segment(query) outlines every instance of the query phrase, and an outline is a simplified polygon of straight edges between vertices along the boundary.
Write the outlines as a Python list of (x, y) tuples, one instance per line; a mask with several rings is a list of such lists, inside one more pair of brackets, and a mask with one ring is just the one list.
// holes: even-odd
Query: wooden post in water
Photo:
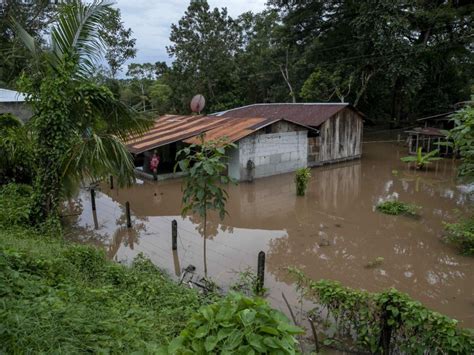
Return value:
[(130, 211), (130, 204), (127, 200), (126, 205), (126, 214), (127, 224), (127, 228), (131, 228), (132, 227)]
[(175, 220), (173, 220), (171, 224), (172, 226), (172, 249), (173, 251), (177, 250), (177, 221)]
[(114, 188), (114, 179), (112, 175), (110, 177), (110, 189), (113, 190)]
[(95, 190), (92, 188), (90, 191), (91, 195), (91, 199), (92, 211), (96, 211), (96, 207), (95, 194)]
[(258, 255), (258, 260), (257, 279), (257, 291), (260, 292), (263, 290), (264, 284), (265, 263), (265, 253), (261, 250)]
[(94, 227), (97, 231), (99, 228), (97, 213), (96, 211), (93, 211), (93, 215)]

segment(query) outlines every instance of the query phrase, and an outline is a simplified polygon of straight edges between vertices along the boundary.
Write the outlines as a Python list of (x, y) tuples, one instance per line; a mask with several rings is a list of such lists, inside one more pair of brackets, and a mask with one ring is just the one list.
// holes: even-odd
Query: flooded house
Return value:
[(360, 158), (362, 153), (362, 140), (364, 115), (352, 106), (346, 103), (267, 103), (249, 105), (214, 114), (217, 117), (235, 118), (254, 117), (261, 117), (269, 119), (284, 119), (313, 128), (308, 135), (308, 153), (307, 162), (308, 166), (315, 166)]
[(153, 127), (144, 135), (127, 142), (128, 149), (135, 157), (137, 170), (149, 175), (149, 162), (155, 150), (160, 156), (159, 173), (164, 179), (168, 173), (172, 175), (177, 151), (189, 144), (199, 144), (200, 140), (199, 135), (203, 133), (206, 140), (213, 140), (225, 137), (237, 147), (228, 152), (229, 160), (228, 175), (239, 181), (252, 181), (252, 179), (292, 172), (302, 167), (321, 165), (360, 158), (362, 151), (363, 115), (350, 105), (336, 103), (332, 104), (318, 103), (316, 104), (257, 104), (234, 109), (206, 116), (199, 115), (189, 116), (166, 115), (157, 119)]
[(280, 118), (231, 118), (212, 116), (188, 116), (166, 115), (157, 119), (153, 127), (144, 135), (126, 142), (128, 148), (135, 158), (135, 163), (139, 171), (149, 174), (149, 162), (155, 150), (160, 157), (159, 173), (163, 175), (172, 174), (176, 163), (175, 158), (177, 152), (186, 145), (200, 143), (199, 135), (205, 132), (205, 140), (211, 140), (225, 138), (237, 146), (227, 153), (229, 157), (228, 175), (239, 181), (250, 181), (256, 178), (275, 175), (294, 171), (299, 168), (307, 166), (308, 148), (308, 137), (310, 133), (316, 133), (316, 130), (303, 124)]

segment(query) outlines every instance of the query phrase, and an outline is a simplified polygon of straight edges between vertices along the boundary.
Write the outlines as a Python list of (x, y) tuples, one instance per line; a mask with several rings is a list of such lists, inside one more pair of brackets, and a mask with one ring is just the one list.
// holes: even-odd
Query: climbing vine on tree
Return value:
[(110, 2), (98, 0), (85, 4), (78, 0), (73, 0), (62, 6), (57, 20), (51, 31), (51, 46), (44, 50), (19, 24), (15, 23), (17, 34), (31, 53), (33, 63), (30, 71), (26, 71), (21, 81), (21, 90), (26, 93), (34, 111), (33, 126), (32, 130), (37, 168), (34, 186), (32, 221), (39, 224), (57, 216), (59, 205), (64, 192), (64, 187), (82, 181), (99, 179), (110, 174), (117, 176), (121, 184), (133, 181), (133, 159), (122, 142), (131, 134), (142, 134), (149, 126), (149, 121), (137, 117), (115, 97), (109, 89), (90, 80), (104, 47), (98, 30), (110, 6)]

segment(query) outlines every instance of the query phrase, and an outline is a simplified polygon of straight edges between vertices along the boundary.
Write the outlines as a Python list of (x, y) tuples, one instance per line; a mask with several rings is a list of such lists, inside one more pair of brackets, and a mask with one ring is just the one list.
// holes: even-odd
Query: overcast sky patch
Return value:
[[(151, 0), (118, 0), (116, 6), (121, 9), (122, 17), (126, 27), (130, 27), (133, 31), (133, 35), (137, 40), (136, 46), (138, 50), (137, 57), (132, 61), (138, 63), (162, 61), (171, 62), (166, 50), (166, 46), (170, 44), (169, 39), (171, 23), (177, 23), (184, 13), (190, 1), (182, 0), (157, 1)], [(219, 7), (227, 7), (229, 13), (232, 17), (236, 17), (240, 14), (247, 11), (257, 12), (264, 9), (266, 0), (209, 0), (210, 8)]]

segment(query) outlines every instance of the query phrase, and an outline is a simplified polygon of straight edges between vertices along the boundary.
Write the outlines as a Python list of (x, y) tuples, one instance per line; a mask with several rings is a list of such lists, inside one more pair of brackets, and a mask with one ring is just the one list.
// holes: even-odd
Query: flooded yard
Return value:
[[(452, 222), (467, 214), (472, 203), (465, 189), (455, 183), (455, 163), (448, 158), (434, 163), (429, 171), (411, 171), (398, 159), (406, 154), (406, 148), (389, 143), (370, 143), (364, 145), (362, 160), (312, 169), (312, 178), (305, 197), (296, 197), (293, 173), (256, 180), (252, 183), (243, 183), (229, 188), (228, 215), (222, 223), (214, 215), (208, 225), (208, 238), (205, 244), (200, 234), (202, 228), (199, 219), (191, 216), (181, 219), (181, 181), (144, 182), (127, 189), (111, 189), (104, 184), (96, 197), (97, 211), (96, 217), (92, 212), (89, 192), (83, 191), (76, 200), (69, 203), (73, 227), (69, 234), (69, 238), (104, 247), (110, 259), (128, 262), (141, 252), (147, 255), (153, 262), (173, 275), (180, 275), (182, 270), (190, 265), (196, 266), (196, 274), (206, 274), (220, 285), (228, 286), (238, 279), (238, 272), (250, 267), (256, 272), (258, 251), (266, 252), (265, 286), (269, 289), (269, 299), (275, 307), (287, 311), (281, 295), (283, 291), (291, 303), (296, 304), (297, 296), (292, 280), (285, 268), (291, 266), (300, 268), (310, 277), (316, 280), (323, 278), (337, 280), (350, 287), (379, 291), (392, 286), (408, 294), (430, 308), (459, 320), (464, 327), (474, 327), (474, 258), (460, 256), (455, 248), (442, 242), (443, 221)], [(419, 219), (402, 216), (388, 216), (375, 211), (376, 203), (389, 198), (395, 198), (421, 206)], [(171, 220), (178, 220), (178, 251), (173, 253), (171, 246)], [(125, 201), (130, 202), (133, 228), (126, 228)], [(384, 258), (380, 266), (371, 269), (365, 266), (377, 258)]]

